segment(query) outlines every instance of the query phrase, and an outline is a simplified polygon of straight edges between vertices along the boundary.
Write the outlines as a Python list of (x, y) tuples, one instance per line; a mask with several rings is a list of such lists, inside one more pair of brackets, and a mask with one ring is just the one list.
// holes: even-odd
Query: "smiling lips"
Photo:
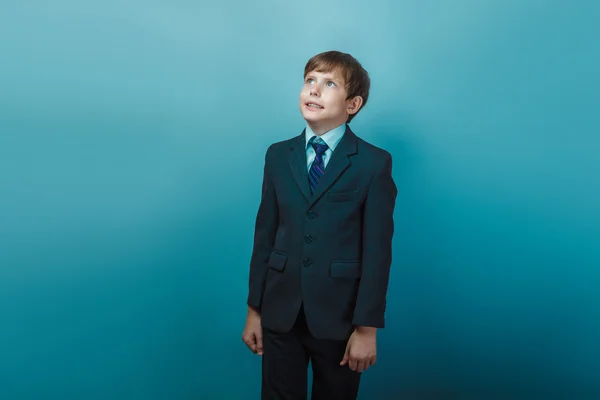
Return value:
[(309, 102), (310, 103), (306, 103), (307, 108), (314, 110), (322, 109), (325, 108), (315, 103)]

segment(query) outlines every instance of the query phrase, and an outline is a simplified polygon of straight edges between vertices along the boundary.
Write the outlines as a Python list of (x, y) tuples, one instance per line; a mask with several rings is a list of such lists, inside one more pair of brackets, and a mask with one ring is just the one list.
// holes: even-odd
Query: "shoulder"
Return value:
[(267, 149), (267, 153), (287, 153), (291, 149), (297, 146), (304, 147), (304, 130), (302, 133), (273, 143), (269, 145)]
[(373, 159), (373, 162), (379, 165), (387, 162), (391, 162), (392, 156), (390, 152), (365, 140), (362, 138), (357, 136), (357, 148), (359, 153), (366, 155)]
[(291, 139), (287, 139), (275, 142), (269, 145), (267, 149), (267, 153), (279, 152), (282, 151), (287, 150), (291, 147), (292, 147), (294, 139), (297, 139), (295, 138), (289, 138)]
[(265, 159), (268, 163), (269, 160), (274, 160), (287, 155), (294, 146), (298, 146), (300, 143), (299, 135), (294, 137), (278, 141), (270, 144), (267, 148), (265, 152)]

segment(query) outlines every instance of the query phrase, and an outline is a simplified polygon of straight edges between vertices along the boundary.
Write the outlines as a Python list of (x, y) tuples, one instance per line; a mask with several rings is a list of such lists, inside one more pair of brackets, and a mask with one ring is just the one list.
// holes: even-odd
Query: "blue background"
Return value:
[(260, 361), (240, 341), (246, 312), (247, 276), (265, 150), (271, 143), (297, 135), (304, 126), (297, 105), (304, 64), (312, 55), (332, 48), (351, 53), (362, 62), (373, 80), (370, 102), (351, 124), (359, 136), (392, 152), (399, 193), (386, 329), (379, 333), (379, 363), (363, 376), (362, 399), (395, 399), (402, 395), (490, 399), (494, 393), (505, 398), (583, 398), (600, 396), (600, 267), (599, 55), (599, 6), (583, 1), (329, 1), (279, 2), (108, 1), (91, 3), (64, 0), (52, 3), (3, 1), (0, 8), (0, 393), (2, 399), (257, 399), (260, 391)]

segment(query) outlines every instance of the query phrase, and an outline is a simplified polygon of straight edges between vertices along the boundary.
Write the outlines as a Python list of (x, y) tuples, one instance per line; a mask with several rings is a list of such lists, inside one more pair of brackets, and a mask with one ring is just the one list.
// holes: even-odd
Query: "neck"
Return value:
[(317, 136), (321, 136), (326, 133), (339, 126), (343, 124), (345, 122), (341, 121), (343, 122), (327, 123), (319, 124), (315, 124), (308, 122), (307, 122), (309, 126), (312, 130)]

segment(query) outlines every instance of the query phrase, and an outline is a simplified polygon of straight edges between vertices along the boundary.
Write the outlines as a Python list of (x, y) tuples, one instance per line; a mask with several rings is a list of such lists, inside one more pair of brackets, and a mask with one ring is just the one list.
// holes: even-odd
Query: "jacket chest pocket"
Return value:
[(342, 202), (355, 200), (358, 198), (359, 190), (355, 189), (356, 190), (341, 192), (328, 192), (326, 195), (326, 201), (329, 203)]

